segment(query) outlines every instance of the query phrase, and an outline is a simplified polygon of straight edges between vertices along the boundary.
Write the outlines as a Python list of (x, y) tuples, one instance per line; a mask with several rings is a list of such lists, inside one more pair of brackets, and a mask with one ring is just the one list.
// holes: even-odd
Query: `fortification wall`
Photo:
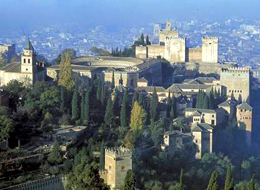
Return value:
[(54, 190), (52, 189), (59, 190), (64, 190), (65, 178), (53, 177), (51, 178), (42, 179), (38, 180), (29, 182), (14, 186), (3, 189), (1, 190), (27, 190), (31, 189), (36, 190)]
[(190, 62), (201, 62), (202, 60), (202, 49), (200, 48), (187, 48), (187, 61)]
[(144, 59), (146, 59), (148, 56), (148, 48), (145, 46), (136, 46), (135, 50), (135, 54), (137, 58)]
[(196, 62), (186, 62), (185, 65), (186, 69), (189, 70), (198, 69), (198, 72), (204, 74), (210, 74), (214, 73), (220, 75), (221, 73), (221, 71), (224, 67), (224, 69), (229, 68), (229, 67), (234, 65), (233, 63), (229, 64), (222, 64), (212, 63)]
[(159, 56), (164, 57), (165, 47), (166, 46), (156, 45), (149, 45), (147, 46), (148, 50), (148, 58), (155, 58), (155, 59)]

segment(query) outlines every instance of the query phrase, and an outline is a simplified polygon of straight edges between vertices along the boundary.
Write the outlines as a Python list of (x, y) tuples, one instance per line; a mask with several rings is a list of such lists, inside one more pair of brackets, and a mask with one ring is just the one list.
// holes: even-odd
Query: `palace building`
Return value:
[(28, 41), (27, 45), (24, 49), (21, 55), (21, 61), (19, 62), (10, 63), (0, 70), (1, 82), (1, 86), (6, 85), (11, 81), (13, 80), (17, 80), (24, 83), (25, 85), (29, 86), (33, 85), (36, 81), (41, 81), (45, 80), (45, 72), (44, 65), (41, 64), (36, 61), (36, 54), (34, 49), (30, 41)]

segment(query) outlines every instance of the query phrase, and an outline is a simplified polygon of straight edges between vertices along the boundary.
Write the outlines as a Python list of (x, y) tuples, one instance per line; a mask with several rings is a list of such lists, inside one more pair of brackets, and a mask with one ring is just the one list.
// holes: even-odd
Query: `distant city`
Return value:
[[(133, 27), (117, 30), (111, 30), (106, 28), (101, 25), (91, 28), (86, 28), (79, 24), (72, 23), (74, 24), (67, 24), (53, 25), (42, 27), (27, 33), (18, 30), (18, 31), (6, 36), (1, 36), (0, 43), (7, 44), (16, 44), (16, 48), (19, 53), (22, 50), (29, 37), (37, 53), (38, 52), (50, 61), (56, 58), (61, 53), (63, 49), (70, 48), (75, 49), (78, 56), (91, 55), (90, 48), (94, 46), (111, 51), (112, 49), (117, 47), (122, 49), (131, 46), (134, 41), (140, 37), (141, 33), (151, 36), (153, 32), (151, 27), (154, 23), (147, 24), (142, 27)], [(229, 19), (222, 22), (214, 22), (210, 21), (206, 22), (196, 20), (182, 21), (176, 21), (175, 24), (179, 31), (180, 35), (187, 38), (187, 46), (201, 46), (201, 36), (215, 36), (219, 37), (219, 61), (235, 61), (241, 66), (249, 65), (253, 68), (257, 68), (259, 66), (260, 58), (259, 52), (260, 52), (260, 20), (250, 21), (246, 21), (242, 19)]]

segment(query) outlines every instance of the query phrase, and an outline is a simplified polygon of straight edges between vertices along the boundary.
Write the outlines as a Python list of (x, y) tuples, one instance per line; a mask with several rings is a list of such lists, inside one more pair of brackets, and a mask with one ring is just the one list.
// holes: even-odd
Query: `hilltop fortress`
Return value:
[(220, 74), (222, 67), (226, 68), (234, 65), (231, 64), (219, 64), (218, 55), (218, 37), (202, 37), (202, 44), (201, 48), (197, 47), (191, 48), (186, 46), (186, 38), (180, 36), (177, 29), (172, 29), (171, 21), (167, 21), (166, 24), (156, 24), (154, 27), (154, 32), (153, 36), (159, 40), (157, 41), (155, 40), (151, 45), (141, 46), (137, 46), (135, 52), (137, 58), (145, 59), (162, 57), (167, 60), (171, 63), (186, 63), (186, 68), (191, 70), (197, 68), (198, 68), (200, 72), (206, 74), (211, 73), (215, 73)]
[[(188, 48), (186, 44), (186, 38), (180, 37), (177, 29), (172, 29), (171, 21), (167, 21), (165, 25), (155, 25), (154, 34), (155, 38), (158, 35), (159, 39), (157, 43), (145, 46), (140, 46), (136, 47), (136, 57), (144, 59), (151, 58), (156, 58), (160, 56), (164, 58), (170, 62), (195, 62), (214, 63), (218, 63), (218, 37), (202, 37), (202, 48), (195, 47), (197, 48)], [(158, 34), (159, 30), (159, 36)]]

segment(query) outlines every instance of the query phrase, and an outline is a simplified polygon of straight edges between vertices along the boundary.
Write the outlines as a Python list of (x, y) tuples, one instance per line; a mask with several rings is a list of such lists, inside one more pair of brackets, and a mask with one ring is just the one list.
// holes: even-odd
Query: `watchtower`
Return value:
[(105, 183), (107, 183), (111, 188), (112, 189), (119, 189), (124, 185), (124, 181), (128, 170), (132, 170), (132, 153), (130, 150), (123, 147), (119, 147), (121, 148), (106, 148), (105, 151), (105, 170), (100, 172), (101, 177), (104, 179)]

